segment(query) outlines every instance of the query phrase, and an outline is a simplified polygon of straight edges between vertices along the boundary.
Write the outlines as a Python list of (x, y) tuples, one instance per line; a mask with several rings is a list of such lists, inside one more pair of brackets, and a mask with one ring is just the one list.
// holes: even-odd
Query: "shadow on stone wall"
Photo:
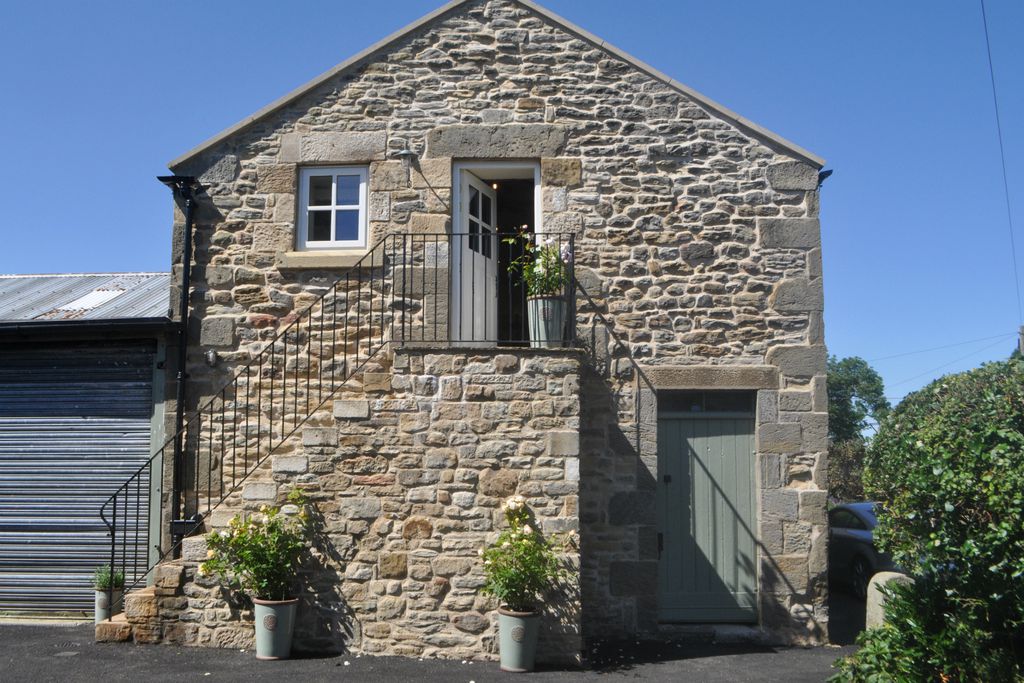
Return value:
[(299, 607), (293, 646), (296, 652), (305, 656), (330, 656), (346, 651), (357, 634), (357, 626), (354, 613), (338, 589), (344, 581), (344, 569), (345, 559), (326, 531), (326, 521), (322, 512), (315, 504), (309, 505), (312, 531), (312, 545), (299, 573), (299, 579), (301, 583)]

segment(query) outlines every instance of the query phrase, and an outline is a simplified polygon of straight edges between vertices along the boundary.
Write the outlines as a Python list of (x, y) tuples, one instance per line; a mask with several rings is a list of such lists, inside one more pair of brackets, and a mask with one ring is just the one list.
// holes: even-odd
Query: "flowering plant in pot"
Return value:
[(551, 236), (535, 235), (526, 232), (526, 225), (519, 234), (503, 241), (509, 244), (521, 243), (523, 252), (520, 256), (510, 261), (508, 267), (510, 271), (519, 271), (527, 291), (527, 307), (531, 347), (552, 347), (561, 345), (566, 318), (566, 306), (571, 292), (567, 291), (570, 280), (573, 257), (572, 243), (558, 240)]
[(94, 620), (96, 624), (107, 620), (121, 612), (123, 592), (125, 581), (124, 571), (114, 569), (108, 564), (95, 568), (93, 576), (93, 584), (95, 593), (94, 600)]
[(263, 506), (257, 514), (235, 516), (224, 530), (214, 531), (207, 535), (207, 558), (198, 569), (199, 575), (215, 575), (225, 584), (250, 596), (255, 606), (256, 652), (257, 659), (283, 659), (289, 656), (298, 600), (294, 588), (296, 570), (307, 549), (310, 529), (306, 497), (295, 488), (288, 496), (289, 505), (283, 508)]
[(530, 513), (522, 496), (513, 496), (502, 505), (507, 526), (492, 545), (480, 551), (483, 562), (486, 581), (482, 591), (500, 600), (499, 617), (499, 633), (501, 668), (506, 671), (523, 672), (533, 670), (539, 626), (538, 607), (542, 594), (553, 586), (563, 573), (553, 544), (546, 540), (529, 524)]

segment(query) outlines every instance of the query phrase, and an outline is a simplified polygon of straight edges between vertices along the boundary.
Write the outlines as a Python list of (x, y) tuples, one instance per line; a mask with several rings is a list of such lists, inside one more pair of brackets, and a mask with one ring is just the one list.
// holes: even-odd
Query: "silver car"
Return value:
[(839, 504), (829, 511), (830, 540), (829, 545), (829, 573), (831, 585), (842, 585), (850, 589), (855, 596), (862, 599), (866, 597), (868, 584), (872, 576), (879, 571), (888, 571), (896, 569), (890, 555), (878, 551), (874, 543), (873, 532), (878, 523), (875, 513), (877, 503), (869, 502)]

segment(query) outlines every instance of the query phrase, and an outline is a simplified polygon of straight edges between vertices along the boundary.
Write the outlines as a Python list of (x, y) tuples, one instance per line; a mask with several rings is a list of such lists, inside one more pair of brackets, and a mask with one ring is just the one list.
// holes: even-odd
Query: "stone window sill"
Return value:
[(282, 269), (292, 270), (307, 269), (346, 269), (353, 266), (369, 252), (364, 249), (346, 250), (289, 251), (277, 254), (277, 266)]

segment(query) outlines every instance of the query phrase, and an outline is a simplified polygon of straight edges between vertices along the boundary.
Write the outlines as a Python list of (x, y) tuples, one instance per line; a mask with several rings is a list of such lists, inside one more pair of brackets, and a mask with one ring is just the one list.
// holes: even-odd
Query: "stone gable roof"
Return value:
[[(545, 8), (530, 0), (509, 0), (528, 9), (565, 31), (587, 41), (646, 74), (684, 94), (721, 118), (750, 133), (753, 137), (778, 147), (787, 153), (818, 168), (824, 165), (824, 159), (753, 122), (672, 78)], [(271, 103), (234, 125), (220, 132), (184, 154), (169, 162), (168, 167), (173, 170), (201, 155), (220, 143), (287, 106), (326, 82), (359, 67), (411, 34), (479, 0), (453, 0), (362, 51)]]

